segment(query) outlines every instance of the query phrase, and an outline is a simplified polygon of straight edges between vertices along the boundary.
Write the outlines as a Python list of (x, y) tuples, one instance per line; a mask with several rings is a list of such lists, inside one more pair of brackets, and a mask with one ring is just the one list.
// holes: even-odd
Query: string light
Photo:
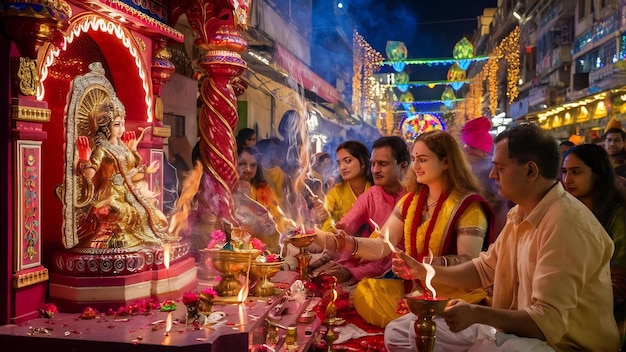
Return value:
[[(512, 32), (500, 42), (496, 48), (487, 56), (477, 56), (467, 59), (474, 62), (487, 60), (481, 71), (470, 80), (462, 79), (457, 81), (470, 84), (466, 99), (442, 99), (438, 101), (418, 101), (409, 103), (413, 105), (457, 102), (456, 110), (446, 114), (448, 118), (453, 120), (457, 117), (482, 116), (484, 84), (487, 83), (487, 91), (489, 95), (489, 109), (492, 115), (496, 114), (498, 103), (498, 72), (501, 58), (505, 60), (507, 72), (507, 88), (506, 95), (510, 104), (519, 96), (518, 86), (520, 71), (520, 57), (519, 53), (520, 33), (520, 27), (516, 26)], [(379, 61), (379, 65), (392, 65), (399, 61), (383, 61), (381, 55), (373, 50), (356, 31), (354, 38), (355, 51), (353, 89), (353, 111), (370, 110), (364, 103), (369, 97), (364, 96), (369, 90), (363, 84), (370, 84), (366, 78), (366, 61), (359, 58), (368, 56), (367, 48), (379, 55), (368, 63)], [(386, 97), (382, 97), (380, 92), (386, 88), (394, 86), (387, 84), (378, 86), (379, 98), (379, 108), (380, 114), (376, 125), (383, 134), (392, 133), (395, 121), (395, 117), (391, 108), (402, 103)], [(458, 59), (442, 58), (433, 59), (415, 59), (403, 60), (402, 62), (408, 65), (453, 65)], [(415, 86), (427, 86), (431, 87), (450, 83), (443, 81), (418, 81), (408, 82), (404, 85)], [(383, 105), (386, 112), (382, 115)]]
[[(489, 95), (489, 111), (495, 116), (498, 104), (498, 88), (497, 75), (500, 59), (504, 58), (506, 62), (507, 74), (507, 90), (506, 94), (510, 104), (514, 101), (519, 94), (518, 86), (520, 71), (520, 54), (519, 56), (520, 27), (516, 26), (512, 32), (498, 44), (489, 56), (487, 63), (479, 75), (476, 75), (477, 81), (474, 87), (475, 94), (482, 93), (482, 82), (487, 78), (487, 87)], [(477, 105), (480, 103), (476, 101), (482, 95), (471, 95)], [(480, 111), (474, 116), (481, 116)]]
[(364, 48), (359, 44), (361, 43), (360, 38), (361, 37), (356, 30), (353, 34), (353, 80), (352, 85), (353, 89), (352, 100), (352, 107), (353, 111), (357, 114), (361, 111), (362, 97), (363, 90), (362, 89), (362, 75), (364, 64)]
[(520, 74), (520, 57), (519, 53), (520, 47), (519, 40), (520, 42), (520, 27), (516, 26), (515, 28), (500, 44), (501, 49), (504, 54), (504, 57), (508, 65), (507, 70), (507, 95), (509, 99), (509, 103), (511, 103), (516, 99), (519, 94), (518, 85)]
[(363, 116), (371, 116), (373, 112), (377, 107), (375, 99), (378, 90), (378, 82), (373, 78), (373, 74), (379, 70), (384, 59), (382, 54), (373, 49), (357, 31), (354, 31), (353, 38), (353, 111), (359, 113)]
[(412, 87), (431, 86), (444, 85), (448, 85), (452, 83), (470, 83), (470, 80), (466, 79), (460, 80), (442, 80), (420, 81), (409, 81), (405, 83), (399, 84), (401, 83), (391, 84), (385, 84), (379, 85), (384, 88), (391, 87), (396, 87), (402, 85), (406, 85)]
[[(401, 61), (396, 61), (388, 60), (380, 63), (383, 65), (392, 65), (398, 62), (402, 62), (408, 65), (426, 65), (430, 66), (447, 65), (451, 65), (458, 61), (454, 58), (433, 58), (431, 59), (409, 59)], [(472, 58), (463, 59), (474, 62), (475, 61), (480, 61), (487, 60), (490, 58), (487, 56), (476, 56)]]
[(389, 103), (387, 106), (387, 115), (385, 121), (385, 126), (386, 130), (382, 133), (385, 135), (390, 135), (394, 132), (395, 122), (396, 118), (394, 110), (390, 108), (391, 106)]
[(400, 105), (404, 104), (411, 105), (417, 105), (436, 104), (447, 103), (460, 102), (466, 99), (462, 98), (453, 98), (455, 99), (451, 99), (429, 100), (413, 101), (397, 102), (391, 102), (388, 104), (395, 105)]
[(485, 67), (487, 70), (486, 74), (488, 83), (489, 104), (489, 108), (492, 115), (496, 114), (498, 103), (498, 91), (497, 80), (498, 62), (501, 56), (499, 47), (497, 47), (492, 54)]

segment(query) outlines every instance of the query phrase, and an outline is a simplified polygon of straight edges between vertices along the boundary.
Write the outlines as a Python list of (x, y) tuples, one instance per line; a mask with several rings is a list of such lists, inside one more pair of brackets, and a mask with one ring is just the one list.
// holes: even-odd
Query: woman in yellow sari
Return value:
[[(408, 173), (404, 182), (409, 193), (399, 201), (394, 211), (382, 228), (379, 238), (358, 238), (344, 235), (337, 237), (338, 247), (345, 251), (350, 251), (354, 256), (374, 260), (389, 254), (390, 248), (383, 240), (387, 236), (390, 243), (420, 262), (424, 260), (432, 261), (433, 265), (456, 265), (474, 258), (495, 239), (490, 230), (493, 217), (490, 206), (479, 194), (481, 189), (457, 141), (448, 133), (441, 131), (431, 131), (418, 136), (412, 148), (412, 173)], [(396, 312), (397, 304), (405, 294), (405, 282), (397, 279), (367, 279), (360, 282), (354, 293), (354, 302), (357, 312), (370, 324), (383, 326), (399, 316)], [(488, 299), (484, 290), (469, 291), (440, 285), (435, 287), (438, 296), (464, 299), (473, 304)]]
[(325, 207), (330, 215), (323, 224), (322, 231), (335, 231), (335, 225), (352, 207), (360, 195), (369, 189), (372, 183), (372, 177), (370, 165), (370, 154), (366, 146), (360, 142), (353, 140), (341, 143), (336, 149), (337, 163), (341, 178), (341, 182), (333, 186), (326, 195), (325, 200)]

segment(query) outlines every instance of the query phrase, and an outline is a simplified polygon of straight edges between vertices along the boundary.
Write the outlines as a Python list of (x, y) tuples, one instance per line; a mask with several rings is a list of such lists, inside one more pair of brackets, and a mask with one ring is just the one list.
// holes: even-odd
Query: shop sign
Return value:
[(275, 43), (276, 59), (279, 65), (288, 72), (291, 77), (299, 83), (306, 89), (316, 94), (328, 102), (335, 104), (339, 102), (341, 98), (341, 94), (335, 88), (320, 77), (298, 59), (292, 55), (286, 50)]
[(540, 104), (545, 103), (547, 96), (547, 90), (548, 88), (544, 86), (545, 87), (534, 87), (530, 89), (528, 101), (528, 105), (530, 106), (534, 106)]

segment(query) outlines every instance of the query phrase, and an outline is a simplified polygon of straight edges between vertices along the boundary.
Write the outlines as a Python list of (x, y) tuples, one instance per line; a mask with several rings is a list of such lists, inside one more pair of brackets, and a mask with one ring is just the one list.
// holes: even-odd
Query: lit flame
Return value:
[(238, 310), (239, 322), (240, 326), (244, 326), (246, 322), (246, 309), (244, 304), (242, 303), (241, 302), (238, 306)]
[(430, 259), (429, 263), (423, 263), (424, 267), (425, 268), (427, 273), (426, 276), (425, 283), (427, 288), (432, 292), (433, 296), (433, 298), (436, 298), (436, 291), (434, 287), (432, 285), (432, 280), (435, 275), (435, 270), (431, 264), (433, 259), (432, 252), (431, 253), (429, 249)]
[(169, 243), (165, 243), (163, 246), (164, 258), (164, 264), (167, 270), (170, 266), (171, 250), (171, 246)]
[[(383, 240), (389, 247), (392, 253), (397, 253), (398, 251), (396, 247), (391, 243), (389, 238), (390, 234), (388, 228), (386, 228), (383, 236)], [(380, 235), (380, 226), (371, 218), (369, 218), (369, 222), (374, 226), (376, 233), (377, 231)]]
[(248, 295), (248, 284), (247, 279), (242, 286), (237, 296), (237, 301), (240, 302), (244, 302), (246, 299)]
[(169, 312), (166, 321), (166, 330), (165, 334), (168, 335), (171, 330), (172, 326), (172, 312)]
[(237, 301), (241, 303), (246, 301), (245, 300), (247, 299), (249, 292), (249, 275), (251, 267), (251, 260), (252, 256), (250, 254), (249, 256), (249, 260), (245, 279), (241, 289), (240, 290), (237, 296)]

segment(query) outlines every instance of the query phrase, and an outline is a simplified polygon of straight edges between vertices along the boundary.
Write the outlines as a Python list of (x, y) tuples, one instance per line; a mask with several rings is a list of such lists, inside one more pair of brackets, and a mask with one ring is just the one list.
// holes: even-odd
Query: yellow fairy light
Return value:
[(518, 85), (520, 71), (520, 58), (519, 51), (520, 29), (518, 25), (507, 37), (503, 39), (495, 49), (490, 54), (487, 63), (483, 68), (481, 72), (475, 76), (470, 85), (469, 97), (473, 101), (475, 117), (482, 115), (482, 108), (483, 82), (487, 80), (487, 90), (489, 94), (489, 109), (495, 116), (498, 105), (498, 84), (497, 75), (500, 59), (504, 58), (507, 65), (507, 90), (506, 94), (510, 104), (519, 96)]
[(487, 72), (488, 91), (489, 95), (489, 108), (492, 114), (495, 115), (497, 110), (498, 102), (497, 72), (498, 68), (498, 62), (501, 55), (499, 47), (494, 50), (494, 51), (490, 57), (486, 66)]
[(520, 57), (519, 52), (520, 48), (519, 44), (520, 36), (520, 28), (518, 25), (500, 44), (501, 49), (504, 53), (504, 57), (507, 63), (507, 95), (509, 99), (509, 103), (512, 103), (519, 94), (518, 87), (520, 72)]
[(379, 70), (384, 59), (382, 54), (373, 49), (357, 31), (354, 31), (353, 36), (353, 93), (352, 106), (354, 112), (363, 116), (370, 116), (373, 114), (379, 114), (376, 96), (380, 95), (380, 88), (378, 82), (373, 78), (373, 74)]

